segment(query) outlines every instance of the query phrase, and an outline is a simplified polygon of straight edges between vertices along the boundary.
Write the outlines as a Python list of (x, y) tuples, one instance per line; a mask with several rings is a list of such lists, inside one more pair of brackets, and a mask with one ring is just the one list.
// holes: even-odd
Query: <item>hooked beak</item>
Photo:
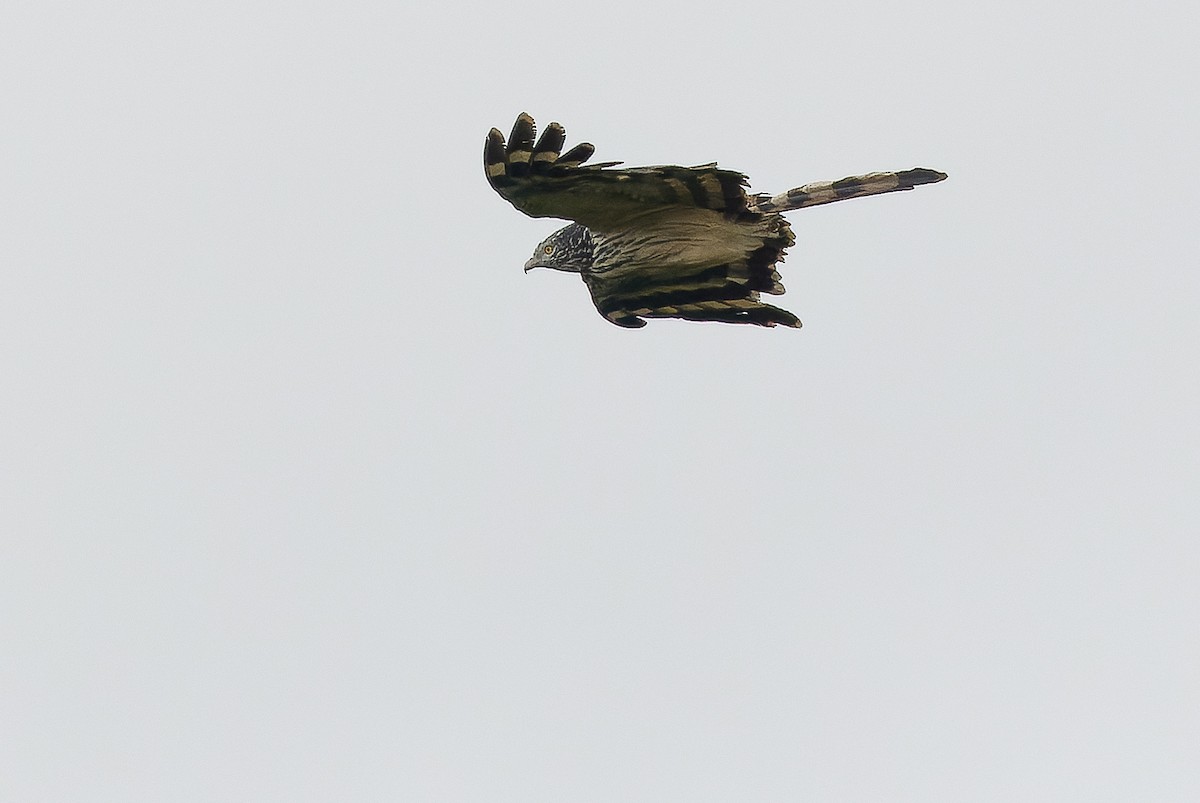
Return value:
[(534, 258), (530, 258), (524, 265), (524, 271), (528, 272), (537, 266)]

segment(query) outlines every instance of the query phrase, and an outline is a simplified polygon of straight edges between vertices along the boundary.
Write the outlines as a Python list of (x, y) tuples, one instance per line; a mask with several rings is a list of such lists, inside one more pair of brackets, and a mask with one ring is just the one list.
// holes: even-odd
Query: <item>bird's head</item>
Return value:
[(526, 272), (534, 268), (549, 268), (562, 271), (579, 273), (590, 268), (593, 263), (593, 242), (591, 233), (586, 227), (574, 223), (555, 232), (538, 245), (533, 255), (525, 264), (524, 268)]

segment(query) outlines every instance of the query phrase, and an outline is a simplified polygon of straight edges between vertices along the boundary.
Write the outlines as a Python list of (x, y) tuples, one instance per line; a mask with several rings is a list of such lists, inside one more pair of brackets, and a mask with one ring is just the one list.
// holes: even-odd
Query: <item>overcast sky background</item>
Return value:
[[(1200, 439), (1197, 384), (1200, 142), (1194, 7), (1183, 3), (765, 3), (712, 7), (625, 2), (520, 7), (456, 2), (9, 2), (0, 16), (0, 605), (0, 797), (5, 800), (810, 801), (1189, 801), (1200, 799)], [(490, 190), (480, 168), (483, 138), (524, 110), (628, 164), (721, 162), (767, 192), (862, 172), (925, 166), (950, 173), (943, 184), (790, 214), (798, 239), (782, 271), (800, 331), (656, 321), (636, 332), (605, 323), (576, 277), (520, 267), (556, 222), (524, 218)]]

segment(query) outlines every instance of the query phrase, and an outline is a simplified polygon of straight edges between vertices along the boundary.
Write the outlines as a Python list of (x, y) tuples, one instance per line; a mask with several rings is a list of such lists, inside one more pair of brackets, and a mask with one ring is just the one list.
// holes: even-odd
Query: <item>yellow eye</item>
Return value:
[(553, 253), (555, 247), (548, 245), (543, 248), (544, 253), (548, 255)]

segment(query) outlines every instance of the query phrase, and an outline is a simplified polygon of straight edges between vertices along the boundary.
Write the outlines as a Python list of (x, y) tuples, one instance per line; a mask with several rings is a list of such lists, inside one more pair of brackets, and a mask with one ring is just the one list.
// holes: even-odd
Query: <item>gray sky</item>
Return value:
[[(1200, 572), (1196, 355), (1198, 126), (1194, 10), (1185, 4), (769, 3), (713, 9), (625, 2), (528, 7), (351, 3), (8, 3), (0, 27), (0, 401), (1, 799), (12, 800), (796, 801), (1190, 801), (1200, 798)], [(657, 321), (631, 332), (602, 321), (577, 277), (520, 268), (554, 221), (525, 219), (489, 189), (480, 169), (483, 136), (523, 110), (630, 164), (722, 162), (766, 192), (860, 172), (927, 166), (951, 174), (939, 185), (790, 214), (798, 240), (781, 272), (801, 331)]]

